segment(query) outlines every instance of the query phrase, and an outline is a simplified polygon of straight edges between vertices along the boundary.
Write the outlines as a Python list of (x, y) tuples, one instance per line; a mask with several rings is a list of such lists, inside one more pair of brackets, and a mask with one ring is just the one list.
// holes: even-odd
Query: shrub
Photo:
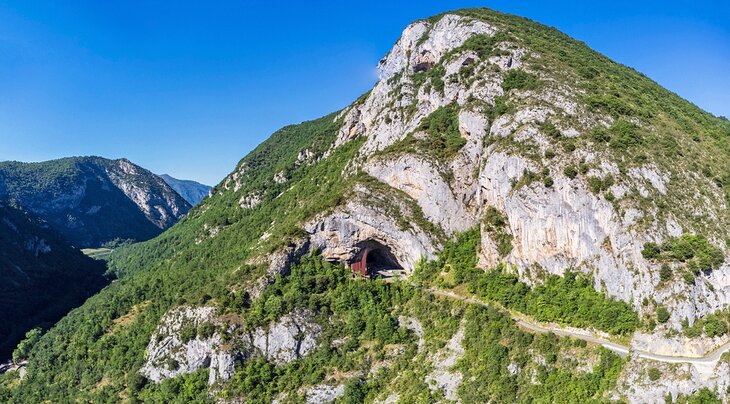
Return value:
[(656, 308), (657, 320), (660, 323), (665, 323), (669, 320), (670, 316), (670, 314), (668, 310), (663, 306), (660, 306)]
[(670, 238), (660, 245), (651, 242), (646, 243), (642, 251), (642, 255), (647, 259), (671, 260), (687, 263), (688, 268), (695, 272), (706, 270), (711, 270), (720, 266), (724, 261), (724, 254), (720, 248), (713, 245), (703, 235), (689, 234), (683, 234), (682, 236)]
[(482, 34), (478, 34), (470, 37), (457, 49), (460, 52), (467, 50), (474, 51), (480, 59), (483, 59), (490, 56), (494, 49), (494, 45), (505, 37), (502, 35), (494, 35), (490, 36)]
[(603, 183), (601, 177), (592, 176), (588, 178), (588, 182), (589, 188), (592, 193), (596, 194), (600, 193), (603, 187)]
[(507, 102), (505, 96), (498, 96), (494, 98), (494, 104), (488, 112), (487, 116), (488, 115), (491, 122), (500, 116), (501, 116), (507, 113), (511, 110), (511, 106)]
[(184, 324), (181, 328), (180, 333), (180, 338), (183, 343), (185, 343), (193, 339), (197, 336), (197, 330), (193, 323), (188, 323)]
[(569, 165), (564, 168), (563, 172), (565, 176), (571, 179), (577, 178), (578, 172), (577, 168), (573, 165)]
[(503, 91), (508, 92), (513, 89), (523, 90), (528, 89), (533, 89), (537, 87), (537, 78), (533, 75), (522, 70), (519, 69), (509, 70), (504, 79), (502, 85)]
[(648, 370), (648, 376), (651, 381), (658, 381), (662, 374), (660, 370), (656, 368), (653, 367)]
[(34, 328), (29, 331), (25, 334), (25, 338), (19, 343), (14, 351), (13, 350), (12, 357), (13, 363), (18, 363), (28, 358), (28, 354), (35, 344), (39, 341), (43, 331), (39, 328)]
[(655, 259), (660, 256), (661, 251), (660, 246), (657, 244), (653, 242), (647, 242), (649, 243), (645, 243), (644, 247), (642, 250), (642, 256), (646, 259), (648, 260)]
[(423, 120), (419, 129), (423, 130), (428, 133), (428, 149), (436, 152), (438, 158), (442, 161), (447, 160), (453, 156), (466, 144), (466, 140), (460, 135), (458, 119), (459, 107), (455, 104), (450, 104), (436, 110)]
[(723, 321), (716, 315), (710, 313), (704, 320), (704, 331), (709, 337), (713, 337), (723, 335), (727, 333), (727, 324)]
[[(668, 264), (664, 263), (661, 267), (660, 272), (660, 279), (662, 282), (666, 282), (672, 278), (672, 273), (671, 268)], [(643, 255), (643, 250), (642, 253)]]
[(634, 124), (622, 119), (618, 119), (610, 128), (611, 135), (611, 139), (610, 143), (611, 147), (618, 149), (627, 149), (627, 148), (639, 145), (643, 142), (643, 138), (639, 132), (639, 128)]
[(507, 220), (497, 209), (492, 206), (489, 206), (485, 213), (483, 221), (487, 232), (490, 236), (497, 246), (497, 249), (501, 257), (505, 257), (511, 252), (513, 247), (512, 244), (513, 236), (507, 232)]
[(632, 107), (615, 95), (605, 95), (598, 95), (590, 96), (586, 99), (589, 109), (593, 111), (604, 110), (615, 116), (625, 115), (628, 116), (635, 114)]
[(548, 176), (544, 178), (543, 181), (544, 186), (549, 188), (553, 186), (554, 184), (554, 182), (552, 178)]
[(547, 136), (556, 139), (561, 138), (562, 134), (558, 128), (550, 121), (546, 120), (540, 124), (540, 130)]
[(209, 338), (213, 336), (215, 332), (215, 327), (212, 323), (208, 322), (206, 322), (198, 327), (198, 331), (197, 333), (200, 338), (205, 339)]
[(605, 128), (600, 127), (596, 128), (595, 128), (589, 133), (590, 137), (594, 142), (599, 143), (608, 143), (611, 139), (611, 137), (609, 133)]

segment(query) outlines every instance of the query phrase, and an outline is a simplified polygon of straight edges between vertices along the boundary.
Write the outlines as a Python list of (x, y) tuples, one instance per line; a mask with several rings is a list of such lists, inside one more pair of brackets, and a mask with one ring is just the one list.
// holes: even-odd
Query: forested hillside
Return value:
[(9, 359), (11, 351), (29, 330), (35, 327), (48, 328), (72, 308), (80, 305), (90, 296), (99, 291), (108, 282), (104, 275), (105, 265), (89, 258), (71, 247), (42, 221), (12, 207), (0, 201), (0, 358), (4, 361)]

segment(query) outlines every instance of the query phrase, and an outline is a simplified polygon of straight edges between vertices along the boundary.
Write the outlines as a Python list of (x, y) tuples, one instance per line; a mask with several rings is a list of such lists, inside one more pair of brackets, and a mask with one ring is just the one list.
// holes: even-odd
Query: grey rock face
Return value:
[[(688, 364), (673, 364), (659, 363), (638, 358), (633, 358), (628, 362), (617, 383), (617, 388), (612, 395), (612, 399), (624, 399), (631, 403), (664, 403), (667, 396), (671, 396), (674, 402), (680, 394), (688, 396), (703, 388), (707, 388), (716, 393), (719, 397), (723, 398), (723, 402), (727, 402), (727, 390), (730, 385), (730, 365), (725, 362), (710, 366), (700, 367)], [(661, 377), (657, 380), (650, 380), (648, 374), (650, 367), (659, 370)]]
[[(501, 257), (489, 235), (484, 232), (478, 263), (487, 269), (504, 260), (514, 265), (524, 281), (534, 285), (547, 273), (561, 275), (566, 268), (576, 268), (593, 276), (597, 289), (632, 304), (641, 314), (645, 309), (641, 301), (652, 297), (670, 309), (672, 316), (666, 327), (680, 329), (683, 318), (693, 323), (695, 318), (730, 305), (725, 266), (707, 275), (701, 274), (695, 285), (687, 286), (680, 280), (658, 291), (658, 267), (646, 261), (640, 254), (644, 244), (692, 230), (691, 225), (670, 214), (652, 228), (640, 228), (637, 223), (650, 219), (658, 211), (626, 205), (620, 210), (605, 198), (590, 191), (586, 177), (622, 177), (609, 190), (619, 200), (635, 189), (644, 197), (666, 195), (672, 177), (650, 163), (621, 175), (612, 157), (589, 150), (577, 150), (573, 156), (560, 156), (546, 163), (553, 183), (549, 188), (539, 182), (514, 188), (526, 171), (539, 172), (544, 167), (533, 157), (528, 158), (519, 151), (483, 144), (486, 134), (536, 145), (535, 156), (543, 155), (555, 142), (540, 129), (545, 122), (552, 122), (566, 138), (579, 136), (590, 128), (610, 125), (614, 118), (584, 109), (579, 91), (564, 84), (552, 84), (541, 90), (518, 91), (510, 95), (519, 106), (491, 122), (487, 113), (474, 99), (491, 106), (503, 92), (501, 85), (506, 70), (518, 68), (530, 70), (525, 58), (540, 58), (538, 54), (505, 42), (498, 45), (505, 54), (482, 60), (472, 51), (451, 52), (472, 35), (494, 35), (499, 29), (465, 17), (447, 15), (435, 23), (420, 21), (409, 26), (391, 51), (379, 64), (380, 80), (364, 100), (341, 113), (343, 121), (336, 144), (345, 143), (360, 135), (367, 138), (355, 165), (388, 186), (402, 191), (415, 201), (428, 220), (449, 235), (477, 225), (488, 206), (495, 207), (507, 217), (508, 231), (513, 237), (513, 249), (507, 257)], [(459, 131), (467, 143), (446, 166), (411, 153), (375, 155), (410, 134), (418, 135), (417, 129), (425, 117), (440, 107), (452, 103), (460, 105)], [(353, 228), (373, 220), (359, 216), (357, 221), (347, 216), (354, 210), (380, 217), (384, 215), (349, 206), (343, 213), (332, 215), (319, 230), (310, 224), (307, 230), (314, 235), (312, 246), (323, 246), (327, 257), (338, 258), (350, 256), (353, 244), (364, 238), (347, 229), (346, 222)], [(409, 265), (415, 261), (413, 257), (430, 257), (439, 244), (389, 231), (390, 236), (374, 236), (389, 243)], [(427, 83), (418, 87), (414, 86), (414, 74), (431, 68), (435, 63), (442, 63), (445, 71), (443, 91), (436, 90)], [(582, 160), (594, 166), (583, 178), (571, 179), (562, 174), (563, 167)], [(465, 82), (454, 78), (465, 62), (472, 65), (479, 80)], [(717, 216), (716, 207), (702, 201), (695, 215)], [(413, 107), (414, 113), (402, 114), (398, 110)], [(544, 272), (526, 270), (538, 264)], [(715, 236), (714, 241), (724, 246), (723, 237)], [(387, 220), (378, 219), (385, 230)]]
[[(313, 314), (305, 310), (298, 310), (287, 315), (266, 327), (255, 328), (250, 334), (239, 335), (235, 333), (235, 329), (220, 331), (221, 322), (216, 315), (213, 307), (193, 307), (183, 306), (171, 310), (161, 320), (147, 347), (145, 363), (140, 372), (152, 381), (157, 382), (184, 374), (190, 373), (202, 368), (209, 368), (209, 385), (226, 382), (235, 372), (235, 359), (260, 355), (277, 364), (282, 365), (307, 355), (318, 347), (317, 339), (322, 331), (321, 326), (313, 321)], [(193, 328), (199, 330), (202, 324), (211, 324), (217, 326), (216, 331), (210, 336), (197, 335), (187, 340), (183, 339), (184, 330)], [(229, 345), (239, 348), (224, 348), (222, 341), (222, 333), (231, 333), (230, 337), (235, 339), (237, 343)]]
[[(145, 364), (140, 371), (149, 379), (155, 382), (159, 382), (165, 379), (192, 372), (200, 368), (211, 366), (213, 357), (216, 356), (216, 371), (220, 370), (221, 362), (225, 364), (226, 360), (221, 361), (216, 352), (221, 341), (218, 333), (208, 338), (200, 338), (197, 334), (198, 327), (207, 322), (215, 323), (214, 307), (199, 307), (195, 308), (184, 306), (172, 310), (163, 318), (148, 344)], [(184, 327), (195, 328), (195, 337), (185, 342), (182, 335)]]
[(312, 315), (307, 311), (300, 310), (285, 316), (275, 323), (270, 325), (267, 329), (259, 328), (254, 331), (251, 339), (253, 347), (256, 351), (275, 363), (284, 364), (305, 356), (317, 347), (317, 338), (322, 331), (321, 326), (312, 322)]
[(304, 395), (308, 404), (330, 403), (344, 394), (345, 388), (344, 384), (334, 385), (320, 384), (307, 389)]
[(329, 260), (346, 262), (352, 258), (359, 252), (360, 244), (367, 241), (375, 241), (389, 247), (402, 267), (411, 271), (421, 256), (430, 259), (434, 258), (433, 252), (436, 248), (433, 240), (421, 229), (415, 228), (407, 230), (399, 228), (394, 219), (386, 213), (357, 202), (350, 202), (343, 208), (338, 209), (331, 214), (313, 221), (305, 225), (305, 229), (310, 235), (310, 249), (321, 250), (323, 257)]
[(434, 370), (426, 376), (425, 381), (433, 392), (439, 388), (443, 393), (445, 398), (450, 401), (461, 402), (457, 395), (457, 390), (463, 379), (463, 375), (457, 370), (452, 369), (456, 364), (457, 360), (463, 356), (464, 352), (462, 344), (464, 337), (464, 328), (462, 325), (452, 337), (447, 345), (437, 353), (434, 357), (430, 358), (433, 364)]

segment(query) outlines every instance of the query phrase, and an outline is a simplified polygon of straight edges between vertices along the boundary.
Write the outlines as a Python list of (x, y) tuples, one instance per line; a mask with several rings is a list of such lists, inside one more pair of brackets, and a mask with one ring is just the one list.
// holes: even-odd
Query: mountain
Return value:
[(127, 240), (142, 241), (152, 238), (171, 226), (190, 209), (190, 205), (159, 177), (125, 159), (110, 160), (99, 157), (73, 157), (37, 163), (0, 162), (0, 197), (13, 202), (22, 208), (48, 222), (50, 226), (77, 247), (98, 247), (104, 244)]
[(465, 9), (411, 23), (378, 66), (381, 77), (373, 89), (342, 110), (321, 118), (282, 128), (255, 149), (179, 223), (153, 240), (114, 250), (108, 264), (121, 278), (65, 317), (32, 348), (24, 381), (8, 373), (0, 381), (0, 394), (15, 402), (44, 400), (226, 402), (444, 402), (664, 402), (666, 397), (682, 402), (720, 402), (730, 382), (727, 348), (729, 320), (730, 122), (703, 111), (630, 68), (617, 64), (556, 30), (522, 18), (483, 9)]
[(0, 357), (4, 361), (25, 333), (35, 327), (48, 327), (64, 315), (72, 308), (78, 306), (88, 297), (96, 293), (107, 283), (104, 276), (105, 266), (99, 262), (88, 258), (70, 246), (43, 222), (24, 213), (0, 201)]
[(206, 197), (211, 188), (212, 187), (190, 180), (180, 180), (172, 177), (167, 174), (159, 175), (167, 184), (187, 201), (191, 205), (196, 205)]

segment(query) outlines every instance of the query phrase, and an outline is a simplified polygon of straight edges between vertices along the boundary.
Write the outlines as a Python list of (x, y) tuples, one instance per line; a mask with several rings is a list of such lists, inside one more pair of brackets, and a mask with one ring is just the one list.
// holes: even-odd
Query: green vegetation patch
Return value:
[(696, 273), (700, 271), (705, 271), (718, 268), (723, 263), (725, 258), (722, 250), (709, 242), (704, 235), (686, 233), (678, 237), (672, 237), (660, 245), (652, 242), (646, 243), (642, 251), (642, 255), (648, 260), (667, 261), (675, 261), (685, 263), (688, 269)]
[(520, 90), (532, 90), (537, 89), (538, 81), (536, 76), (521, 69), (514, 69), (508, 71), (503, 80), (502, 85), (503, 91), (508, 92), (513, 89)]
[(498, 48), (497, 45), (502, 42), (506, 41), (510, 39), (509, 35), (503, 31), (499, 31), (493, 35), (479, 34), (470, 36), (462, 45), (450, 51), (444, 58), (447, 61), (455, 55), (459, 55), (472, 50), (480, 59), (484, 60), (492, 56), (509, 55), (509, 53)]
[(459, 129), (459, 119), (458, 121), (459, 108), (457, 104), (450, 104), (436, 110), (423, 120), (419, 128), (429, 134), (427, 141), (435, 153), (437, 158), (441, 161), (447, 161), (457, 154), (466, 143), (466, 141), (461, 135)]
[(414, 281), (424, 284), (431, 284), (442, 287), (454, 287), (465, 283), (470, 293), (529, 315), (540, 321), (554, 322), (579, 327), (593, 327), (616, 335), (628, 335), (640, 326), (638, 315), (629, 304), (608, 297), (594, 289), (593, 281), (588, 277), (566, 269), (564, 276), (548, 275), (542, 284), (532, 288), (522, 282), (501, 263), (497, 268), (486, 271), (476, 268), (476, 255), (481, 235), (478, 229), (472, 229), (464, 233), (459, 234), (452, 240), (446, 243), (437, 260), (419, 263), (414, 274)]
[(396, 142), (381, 152), (383, 154), (392, 154), (409, 153), (427, 156), (443, 164), (449, 162), (463, 147), (466, 143), (459, 130), (459, 124), (458, 117), (460, 109), (456, 102), (437, 109), (424, 119), (416, 131), (425, 131), (426, 137), (417, 137), (415, 132), (410, 134), (400, 141)]
[(498, 251), (501, 257), (505, 257), (512, 251), (513, 247), (512, 243), (513, 237), (511, 233), (508, 230), (509, 225), (506, 217), (493, 206), (489, 206), (486, 211), (482, 222), (485, 229), (495, 243)]

